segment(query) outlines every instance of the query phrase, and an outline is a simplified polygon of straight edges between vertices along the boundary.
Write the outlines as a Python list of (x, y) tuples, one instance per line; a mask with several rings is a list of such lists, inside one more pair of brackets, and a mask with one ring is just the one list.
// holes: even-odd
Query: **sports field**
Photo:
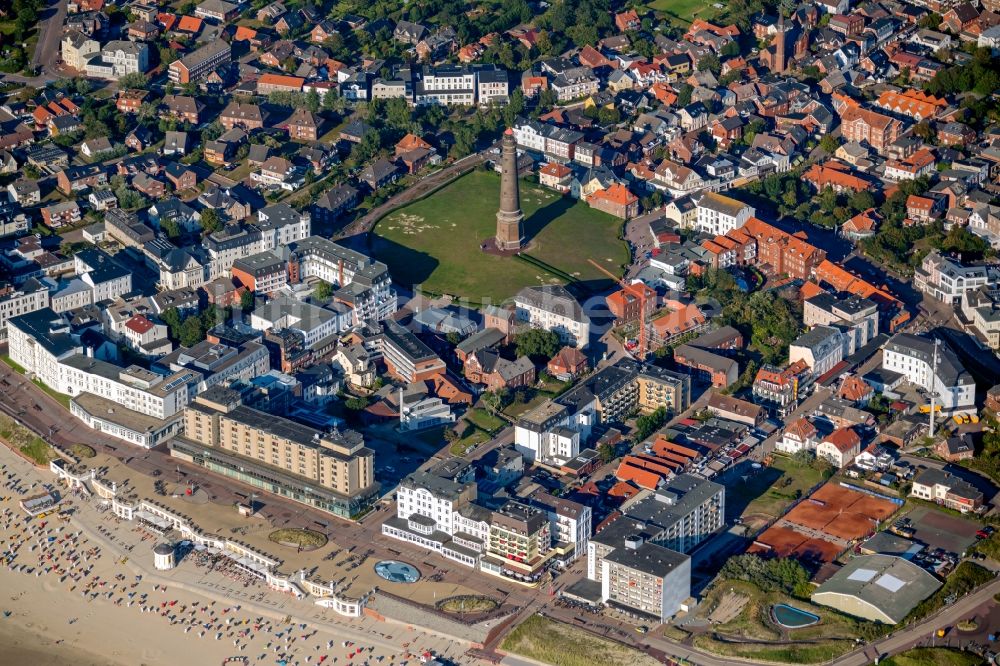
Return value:
[(414, 285), (427, 294), (448, 294), (467, 298), (474, 303), (498, 303), (512, 296), (523, 286), (579, 281), (584, 290), (603, 289), (611, 281), (587, 262), (591, 258), (616, 275), (620, 275), (629, 259), (628, 249), (619, 236), (623, 222), (574, 199), (525, 181), (521, 182), (521, 203), (525, 218), (525, 229), (530, 245), (527, 251), (528, 260), (490, 255), (481, 251), (480, 246), (495, 234), (500, 179), (496, 173), (476, 170), (423, 199), (393, 212), (378, 222), (373, 232), (372, 253), (388, 265), (394, 281), (406, 285)]

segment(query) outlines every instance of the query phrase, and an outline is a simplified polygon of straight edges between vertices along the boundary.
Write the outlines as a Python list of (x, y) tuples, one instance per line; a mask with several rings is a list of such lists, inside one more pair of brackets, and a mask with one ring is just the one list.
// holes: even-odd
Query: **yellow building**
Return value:
[(320, 431), (308, 426), (242, 405), (238, 392), (221, 387), (214, 387), (199, 395), (184, 411), (184, 435), (170, 442), (171, 454), (225, 475), (275, 493), (345, 517), (357, 515), (376, 498), (378, 487), (374, 480), (373, 465), (374, 452), (366, 447), (361, 433), (350, 430)]

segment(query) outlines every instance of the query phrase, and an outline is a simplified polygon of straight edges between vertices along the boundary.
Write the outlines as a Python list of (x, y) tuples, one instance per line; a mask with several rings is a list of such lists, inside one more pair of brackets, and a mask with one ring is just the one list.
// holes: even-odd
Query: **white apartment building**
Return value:
[(623, 606), (657, 618), (664, 623), (678, 613), (687, 610), (686, 602), (691, 597), (691, 560), (689, 556), (645, 542), (639, 536), (625, 539), (623, 547), (615, 549), (602, 560), (602, 601), (614, 605)]
[(266, 303), (255, 308), (251, 314), (250, 324), (253, 329), (264, 331), (290, 329), (301, 333), (306, 347), (312, 349), (325, 340), (329, 340), (333, 336), (349, 329), (353, 324), (353, 315), (350, 309), (343, 305), (335, 303), (329, 308), (321, 307), (301, 301), (284, 294), (280, 294)]
[(49, 307), (50, 290), (45, 285), (33, 278), (29, 278), (20, 288), (8, 292), (0, 296), (0, 337), (6, 337), (7, 322), (10, 318), (37, 311)]
[(875, 338), (879, 329), (879, 313), (877, 304), (869, 299), (851, 294), (839, 294), (824, 292), (806, 300), (803, 307), (803, 320), (806, 327), (825, 326), (839, 326), (843, 333), (853, 337), (852, 345), (857, 350)]
[(133, 411), (159, 419), (168, 419), (178, 414), (189, 402), (189, 383), (197, 379), (197, 374), (185, 370), (165, 377), (137, 366), (124, 368), (81, 354), (76, 354), (60, 361), (59, 384), (50, 387), (73, 398), (82, 393), (88, 393), (108, 399)]
[(698, 199), (696, 206), (696, 227), (699, 231), (715, 235), (724, 235), (744, 225), (749, 219), (755, 215), (755, 208), (730, 197), (713, 192), (707, 192)]
[(515, 449), (523, 455), (527, 461), (534, 461), (554, 465), (561, 465), (579, 455), (582, 443), (586, 442), (593, 427), (599, 420), (596, 403), (590, 403), (578, 411), (553, 401), (549, 401), (521, 416), (516, 422), (514, 443)]
[(85, 63), (86, 73), (90, 76), (115, 80), (127, 74), (144, 73), (150, 69), (150, 48), (146, 43), (123, 40), (111, 40), (101, 50), (100, 57), (93, 57)]
[(272, 249), (279, 248), (307, 238), (311, 235), (311, 216), (308, 210), (297, 211), (284, 202), (261, 208), (257, 213), (258, 219), (257, 226), (262, 233), (262, 241)]
[(290, 273), (297, 274), (300, 280), (306, 281), (312, 278), (323, 280), (339, 288), (336, 294), (339, 301), (350, 304), (353, 309), (356, 324), (366, 321), (380, 321), (392, 315), (397, 310), (397, 300), (388, 268), (385, 264), (319, 236), (312, 236), (292, 245), (290, 259)]
[(829, 326), (817, 326), (800, 335), (789, 347), (789, 364), (802, 360), (808, 365), (812, 372), (813, 377), (821, 377), (844, 359), (855, 351), (852, 344), (853, 340), (852, 336), (846, 336), (837, 328)]
[(548, 286), (526, 287), (520, 290), (514, 299), (517, 319), (528, 324), (533, 328), (539, 328), (555, 332), (563, 344), (583, 348), (589, 345), (590, 325), (589, 319), (573, 296), (563, 286), (549, 285)]
[(474, 105), (476, 101), (476, 73), (472, 70), (462, 66), (448, 65), (423, 68), (421, 77), (416, 83), (414, 93), (414, 103), (418, 105), (430, 104), (451, 105)]
[(550, 532), (553, 542), (553, 547), (560, 551), (561, 559), (567, 563), (587, 555), (589, 540), (593, 529), (591, 507), (562, 498), (555, 497), (545, 492), (538, 492), (531, 496), (532, 505), (545, 511), (550, 521)]
[(914, 284), (920, 291), (950, 305), (959, 305), (964, 294), (978, 289), (984, 286), (994, 286), (1000, 283), (1000, 270), (994, 267), (983, 265), (966, 265), (954, 258), (942, 255), (936, 251), (931, 251), (914, 273)]
[[(975, 410), (975, 382), (946, 342), (937, 345), (930, 339), (905, 333), (893, 335), (882, 351), (882, 369), (902, 374), (907, 381), (930, 393), (936, 393), (935, 401), (945, 412)], [(932, 370), (935, 354), (936, 345), (936, 371)]]

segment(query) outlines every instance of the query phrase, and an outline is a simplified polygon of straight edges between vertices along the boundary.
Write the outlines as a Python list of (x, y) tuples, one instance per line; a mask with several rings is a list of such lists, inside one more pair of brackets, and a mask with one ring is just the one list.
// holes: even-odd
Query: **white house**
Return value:
[(527, 287), (520, 290), (514, 299), (517, 319), (528, 324), (533, 328), (539, 328), (555, 332), (563, 344), (583, 348), (589, 344), (590, 324), (589, 319), (577, 301), (564, 287), (555, 285)]
[[(902, 374), (906, 380), (928, 392), (936, 392), (935, 402), (945, 411), (959, 411), (975, 409), (975, 383), (949, 346), (943, 342), (937, 345), (930, 339), (901, 332), (892, 337), (883, 349), (882, 369)], [(932, 369), (936, 356), (936, 371)]]

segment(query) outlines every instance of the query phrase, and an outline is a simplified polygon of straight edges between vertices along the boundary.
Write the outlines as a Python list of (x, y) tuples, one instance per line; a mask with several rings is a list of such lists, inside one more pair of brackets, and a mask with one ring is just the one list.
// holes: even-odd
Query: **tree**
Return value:
[(461, 334), (455, 331), (449, 331), (446, 336), (447, 342), (453, 346), (458, 345), (462, 340)]
[(721, 70), (721, 63), (716, 55), (709, 53), (700, 59), (697, 64), (697, 71), (709, 71), (712, 73), (717, 75)]
[(218, 213), (215, 209), (207, 208), (201, 211), (200, 221), (204, 235), (206, 235), (222, 229), (222, 222)]
[(332, 298), (334, 290), (332, 284), (324, 280), (320, 280), (314, 289), (313, 294), (314, 298), (323, 302), (328, 301)]
[(352, 397), (345, 400), (344, 403), (345, 408), (352, 411), (362, 411), (368, 406), (369, 402), (367, 397)]
[(634, 442), (640, 442), (646, 439), (666, 423), (667, 417), (667, 413), (666, 408), (661, 406), (648, 415), (639, 416), (636, 420), (636, 426), (632, 435)]
[(840, 144), (838, 138), (830, 134), (827, 134), (822, 137), (819, 144), (820, 148), (829, 154), (833, 154), (838, 149)]
[(677, 93), (678, 97), (677, 102), (678, 107), (683, 107), (688, 106), (691, 102), (694, 88), (689, 84), (685, 83), (680, 86), (680, 88)]
[(139, 72), (133, 72), (121, 76), (118, 80), (120, 90), (121, 89), (144, 89), (148, 88), (149, 81), (147, 76)]
[(491, 415), (495, 417), (499, 414), (508, 403), (509, 395), (506, 389), (501, 388), (494, 391), (488, 391), (483, 394), (481, 399), (483, 404)]
[(543, 329), (532, 329), (517, 336), (515, 343), (518, 356), (527, 356), (533, 360), (538, 359), (548, 361), (559, 351), (560, 343), (557, 333)]
[(190, 347), (200, 342), (204, 339), (204, 333), (201, 321), (198, 316), (192, 315), (185, 319), (180, 327), (179, 334), (179, 341), (182, 346), (186, 347)]
[(753, 584), (765, 592), (782, 592), (808, 598), (810, 590), (808, 572), (797, 560), (789, 558), (770, 558), (766, 559), (754, 554), (744, 554), (729, 558), (723, 566), (719, 574), (722, 579), (743, 580)]
[(598, 450), (602, 463), (607, 464), (613, 461), (617, 456), (617, 452), (614, 446), (608, 443), (604, 443), (599, 446)]
[(240, 307), (243, 312), (248, 312), (253, 310), (255, 303), (254, 292), (247, 290), (241, 294), (240, 301)]

